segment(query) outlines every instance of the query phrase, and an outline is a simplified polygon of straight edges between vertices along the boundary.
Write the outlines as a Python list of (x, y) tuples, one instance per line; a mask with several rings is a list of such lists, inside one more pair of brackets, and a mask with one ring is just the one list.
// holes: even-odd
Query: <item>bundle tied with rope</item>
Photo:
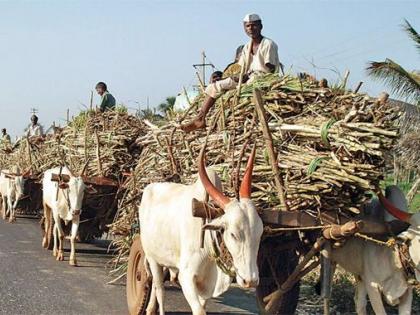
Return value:
[[(255, 161), (252, 188), (252, 197), (257, 209), (303, 211), (314, 217), (319, 217), (321, 212), (328, 212), (332, 218), (341, 215), (352, 218), (360, 214), (364, 205), (370, 198), (372, 189), (378, 186), (384, 174), (385, 163), (384, 154), (393, 147), (399, 133), (393, 122), (398, 115), (394, 108), (369, 96), (341, 88), (329, 88), (321, 85), (316, 81), (289, 75), (281, 76), (268, 74), (242, 86), (241, 91), (233, 90), (222, 95), (206, 118), (207, 129), (185, 134), (178, 126), (195, 117), (194, 109), (198, 107), (203, 97), (198, 97), (187, 112), (182, 113), (160, 126), (149, 126), (149, 132), (136, 140), (143, 149), (132, 177), (127, 180), (127, 197), (120, 204), (118, 216), (111, 228), (115, 234), (122, 236), (116, 243), (120, 250), (117, 263), (122, 262), (129, 249), (131, 226), (137, 219), (137, 208), (143, 188), (149, 183), (162, 181), (169, 175), (176, 174), (182, 184), (192, 184), (196, 179), (198, 154), (208, 134), (207, 161), (218, 173), (224, 185), (224, 191), (231, 197), (238, 197), (238, 182), (245, 157), (249, 154), (245, 146), (248, 141), (256, 142), (258, 148)], [(261, 107), (255, 97), (256, 89), (260, 95)]]

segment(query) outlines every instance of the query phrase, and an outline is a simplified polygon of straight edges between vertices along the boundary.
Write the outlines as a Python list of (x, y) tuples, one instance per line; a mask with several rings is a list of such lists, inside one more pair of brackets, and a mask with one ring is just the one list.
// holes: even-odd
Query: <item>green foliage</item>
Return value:
[[(379, 62), (374, 61), (369, 63), (367, 70), (368, 75), (376, 79), (385, 83), (390, 88), (392, 93), (404, 98), (409, 101), (414, 101), (415, 104), (420, 105), (420, 74), (415, 71), (408, 71), (392, 60), (388, 58), (385, 61)], [(416, 48), (420, 51), (420, 36), (406, 19), (403, 28), (415, 43)]]
[[(410, 211), (413, 212), (419, 212), (420, 210), (420, 193), (417, 193), (409, 206)], [(410, 190), (411, 188), (414, 183), (414, 181), (405, 181), (397, 184), (397, 185), (406, 195)], [(394, 184), (394, 180), (393, 176), (389, 176), (385, 178), (381, 185), (383, 189), (387, 186), (393, 185)]]
[(162, 113), (166, 115), (169, 112), (173, 111), (174, 106), (176, 98), (177, 97), (171, 96), (170, 96), (166, 98), (165, 102), (162, 103), (158, 105), (158, 110)]

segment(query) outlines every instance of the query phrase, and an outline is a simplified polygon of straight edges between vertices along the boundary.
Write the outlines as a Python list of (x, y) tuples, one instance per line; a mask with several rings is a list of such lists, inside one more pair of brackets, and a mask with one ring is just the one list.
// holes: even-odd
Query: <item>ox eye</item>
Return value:
[(237, 240), (237, 237), (232, 233), (230, 233), (230, 236), (235, 240)]

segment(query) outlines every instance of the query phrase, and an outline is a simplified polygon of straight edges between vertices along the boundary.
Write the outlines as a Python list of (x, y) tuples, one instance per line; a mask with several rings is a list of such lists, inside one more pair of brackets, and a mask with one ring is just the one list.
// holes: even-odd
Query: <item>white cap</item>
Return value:
[(261, 19), (259, 15), (257, 14), (248, 14), (244, 17), (243, 22), (250, 22), (261, 21)]

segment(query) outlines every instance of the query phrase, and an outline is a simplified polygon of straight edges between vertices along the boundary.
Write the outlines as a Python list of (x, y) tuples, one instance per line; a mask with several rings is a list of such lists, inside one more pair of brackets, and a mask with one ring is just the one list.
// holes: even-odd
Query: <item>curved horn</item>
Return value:
[(254, 145), (253, 149), (247, 163), (247, 165), (243, 179), (240, 188), (239, 194), (240, 198), (247, 198), (249, 199), (251, 195), (251, 190), (252, 176), (253, 170), (256, 151), (256, 145)]
[(81, 174), (80, 172), (80, 176), (84, 176), (87, 169), (87, 167), (90, 161), (90, 158), (88, 158), (82, 169)]
[(406, 212), (401, 210), (395, 206), (387, 199), (383, 196), (382, 192), (378, 192), (378, 197), (380, 201), (387, 211), (395, 217), (402, 221), (408, 222), (411, 217), (412, 214)]
[(200, 179), (205, 189), (212, 199), (223, 209), (224, 209), (226, 204), (230, 203), (230, 199), (226, 196), (215, 187), (208, 177), (208, 175), (205, 168), (204, 157), (206, 146), (207, 143), (205, 143), (201, 150), (199, 157), (198, 164), (198, 170)]

